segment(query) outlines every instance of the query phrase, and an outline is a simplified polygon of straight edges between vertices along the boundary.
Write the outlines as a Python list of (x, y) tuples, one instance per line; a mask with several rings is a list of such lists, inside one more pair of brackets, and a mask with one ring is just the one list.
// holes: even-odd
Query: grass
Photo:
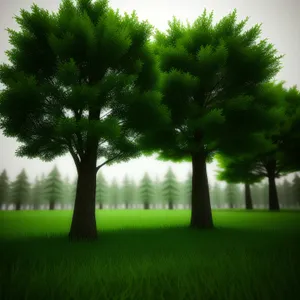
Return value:
[(0, 211), (0, 299), (65, 300), (118, 300), (181, 300), (185, 299), (206, 300), (281, 300), (298, 299), (300, 292), (300, 212), (285, 212), (273, 213), (258, 211), (249, 212), (239, 211), (217, 211), (213, 213), (216, 229), (205, 231), (187, 229), (189, 218), (189, 211), (144, 211), (136, 210), (120, 211), (97, 211), (97, 223), (99, 230), (99, 239), (95, 242), (84, 242), (70, 243), (66, 237), (72, 216), (70, 211), (19, 211)]

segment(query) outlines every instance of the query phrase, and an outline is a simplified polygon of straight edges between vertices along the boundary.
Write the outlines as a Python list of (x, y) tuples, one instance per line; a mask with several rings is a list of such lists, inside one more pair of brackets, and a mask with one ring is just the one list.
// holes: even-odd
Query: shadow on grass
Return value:
[(133, 255), (137, 258), (148, 253), (156, 253), (161, 251), (180, 254), (185, 252), (194, 251), (209, 253), (219, 252), (228, 247), (251, 247), (272, 241), (278, 240), (279, 237), (277, 232), (221, 227), (215, 228), (211, 230), (198, 230), (183, 226), (176, 227), (148, 228), (128, 228), (113, 230), (99, 231), (97, 240), (92, 242), (80, 241), (74, 242), (69, 240), (67, 235), (54, 235), (22, 238), (18, 239), (1, 239), (0, 244), (1, 254), (0, 261), (12, 262), (19, 259), (23, 260), (37, 258), (46, 258), (50, 260), (72, 259), (70, 258), (79, 259), (87, 255), (94, 256), (108, 255), (113, 258), (122, 255)]

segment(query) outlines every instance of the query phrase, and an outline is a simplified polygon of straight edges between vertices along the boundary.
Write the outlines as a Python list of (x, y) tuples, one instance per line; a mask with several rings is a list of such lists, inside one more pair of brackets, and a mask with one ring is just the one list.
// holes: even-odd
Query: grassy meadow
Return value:
[(213, 215), (216, 227), (214, 230), (198, 231), (187, 228), (189, 221), (190, 212), (183, 210), (172, 211), (162, 210), (104, 210), (97, 212), (97, 225), (99, 229), (99, 239), (95, 242), (69, 242), (66, 236), (68, 232), (72, 215), (72, 211), (0, 211), (0, 299), (65, 300), (164, 300), (182, 300), (186, 299), (205, 300), (282, 300), (297, 299), (300, 294), (300, 212), (282, 212), (272, 213), (265, 211), (214, 211)]

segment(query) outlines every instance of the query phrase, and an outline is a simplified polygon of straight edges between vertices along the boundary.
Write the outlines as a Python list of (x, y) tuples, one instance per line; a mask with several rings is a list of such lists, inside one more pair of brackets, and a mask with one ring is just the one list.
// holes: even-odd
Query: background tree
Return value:
[(285, 178), (282, 185), (283, 189), (283, 194), (284, 198), (283, 200), (287, 208), (290, 208), (294, 206), (293, 199), (292, 188), (292, 184), (286, 179)]
[(221, 187), (220, 183), (216, 182), (213, 186), (211, 190), (211, 201), (214, 206), (218, 209), (221, 208), (223, 203), (224, 203), (223, 194), (224, 193), (222, 188)]
[(162, 205), (163, 203), (163, 198), (162, 191), (163, 187), (162, 183), (157, 175), (156, 175), (155, 179), (153, 183), (154, 194), (155, 202), (158, 205)]
[(25, 170), (23, 168), (22, 171), (17, 175), (16, 180), (12, 183), (11, 188), (11, 197), (10, 201), (14, 204), (15, 208), (15, 210), (19, 210), (21, 209), (21, 205), (27, 204), (29, 202), (30, 190), (30, 184)]
[(297, 174), (295, 174), (293, 181), (292, 192), (293, 190), (293, 199), (294, 199), (293, 201), (299, 205), (300, 205), (300, 176)]
[(108, 203), (110, 204), (111, 208), (117, 209), (118, 205), (119, 203), (120, 205), (120, 187), (116, 179), (117, 178), (113, 178), (109, 188), (109, 199)]
[[(70, 183), (70, 179), (67, 175), (63, 180), (63, 187), (62, 192), (63, 196), (61, 198), (61, 204), (64, 209), (66, 205), (70, 205), (73, 201), (75, 197), (74, 198), (73, 195), (73, 190), (72, 192), (73, 186), (71, 182)], [(75, 196), (75, 192), (74, 195)]]
[[(215, 151), (228, 148), (229, 143), (233, 152), (233, 145), (239, 144), (237, 151), (251, 152), (252, 140), (255, 140), (257, 131), (267, 126), (265, 116), (254, 112), (262, 110), (261, 104), (256, 103), (252, 93), (257, 85), (275, 76), (280, 68), (280, 56), (276, 56), (276, 49), (265, 40), (257, 41), (261, 32), (260, 25), (256, 25), (248, 30), (244, 31), (247, 19), (237, 23), (237, 15), (235, 11), (226, 16), (214, 25), (212, 13), (208, 15), (206, 11), (192, 24), (183, 25), (176, 17), (169, 23), (169, 27), (166, 33), (157, 32), (155, 38), (154, 49), (158, 53), (163, 74), (160, 86), (163, 94), (163, 103), (167, 105), (171, 114), (172, 124), (144, 141), (154, 147), (155, 141), (159, 147), (159, 157), (164, 160), (181, 161), (191, 161), (193, 174), (192, 183), (192, 208), (190, 226), (198, 228), (212, 228), (213, 224), (209, 194), (209, 189), (206, 168), (206, 162), (210, 161)], [(246, 143), (244, 136), (249, 137)], [(239, 139), (243, 139), (243, 143), (239, 143)], [(254, 115), (256, 122), (252, 122)]]
[(96, 203), (98, 204), (98, 208), (101, 209), (103, 209), (103, 205), (105, 204), (107, 195), (107, 183), (103, 174), (101, 171), (99, 171), (97, 176), (96, 195)]
[(237, 184), (229, 183), (227, 183), (225, 189), (225, 200), (229, 208), (232, 209), (236, 207), (239, 201), (239, 188)]
[[(248, 170), (252, 167), (237, 156), (231, 159), (223, 155), (218, 155), (217, 158), (218, 162), (218, 166), (222, 169), (218, 172), (217, 177), (220, 180), (226, 181), (228, 183), (244, 183), (244, 190), (245, 207), (248, 211), (253, 208), (253, 204), (251, 192), (250, 185), (261, 181), (265, 177), (261, 173), (257, 174), (256, 173), (252, 173)], [(232, 205), (234, 204), (230, 202)]]
[(63, 195), (63, 187), (60, 174), (59, 171), (55, 165), (52, 170), (49, 174), (46, 180), (45, 195), (45, 199), (49, 206), (49, 210), (54, 210), (57, 203), (61, 202)]
[(178, 183), (175, 175), (171, 167), (169, 167), (164, 179), (163, 184), (163, 193), (164, 199), (167, 203), (168, 205), (168, 207), (171, 211), (174, 207), (174, 205), (178, 199)]
[(31, 197), (30, 202), (32, 205), (34, 210), (38, 210), (39, 209), (42, 202), (41, 203), (42, 198), (41, 197), (43, 193), (43, 189), (42, 182), (38, 177), (37, 175), (35, 178), (35, 180), (31, 190)]
[[(168, 110), (160, 104), (161, 94), (154, 90), (159, 73), (156, 61), (148, 41), (153, 27), (147, 22), (139, 22), (135, 13), (123, 16), (109, 8), (107, 0), (77, 0), (75, 4), (70, 0), (63, 0), (57, 12), (51, 13), (33, 4), (31, 11), (22, 10), (16, 20), (21, 27), (21, 31), (8, 30), (12, 49), (6, 52), (11, 64), (2, 64), (0, 68), (0, 80), (4, 87), (1, 93), (0, 108), (0, 125), (6, 136), (15, 137), (22, 143), (17, 152), (18, 155), (50, 161), (59, 156), (70, 153), (76, 166), (78, 177), (74, 210), (69, 236), (72, 239), (95, 239), (97, 235), (95, 213), (96, 173), (103, 165), (126, 160), (139, 155), (138, 140), (148, 130), (160, 127), (168, 118)], [(97, 166), (97, 158), (104, 160)]]
[(153, 187), (151, 180), (151, 179), (146, 171), (140, 183), (139, 189), (140, 195), (140, 200), (142, 201), (144, 209), (146, 210), (150, 208), (150, 204), (152, 203), (154, 194)]
[(122, 187), (123, 191), (122, 193), (123, 197), (122, 202), (125, 206), (125, 209), (128, 209), (130, 205), (132, 205), (134, 201), (134, 197), (135, 189), (134, 182), (130, 179), (128, 175), (126, 174), (123, 181), (123, 185)]
[(192, 190), (192, 172), (188, 172), (186, 181), (185, 182), (185, 194), (186, 202), (190, 208), (191, 204)]
[[(292, 161), (286, 162), (285, 158), (289, 153), (285, 145), (292, 142), (289, 140), (288, 142), (286, 137), (290, 136), (295, 117), (292, 111), (296, 111), (296, 103), (300, 104), (300, 93), (294, 88), (287, 89), (283, 87), (284, 82), (277, 83), (269, 82), (260, 85), (255, 90), (255, 96), (257, 100), (261, 102), (264, 108), (264, 113), (274, 117), (274, 120), (278, 119), (274, 124), (273, 128), (265, 129), (257, 135), (258, 139), (255, 141), (262, 145), (265, 143), (264, 147), (258, 147), (258, 151), (252, 153), (246, 156), (236, 154), (231, 156), (231, 159), (224, 158), (223, 165), (224, 169), (220, 175), (223, 179), (232, 179), (236, 182), (254, 183), (263, 179), (268, 178), (269, 196), (269, 210), (279, 210), (279, 202), (275, 179), (298, 170), (300, 166), (296, 162), (292, 163)], [(300, 141), (294, 140), (295, 145)]]
[(0, 177), (0, 210), (2, 209), (4, 204), (7, 204), (9, 195), (9, 190), (10, 186), (9, 185), (9, 181), (6, 170), (5, 169), (1, 172)]

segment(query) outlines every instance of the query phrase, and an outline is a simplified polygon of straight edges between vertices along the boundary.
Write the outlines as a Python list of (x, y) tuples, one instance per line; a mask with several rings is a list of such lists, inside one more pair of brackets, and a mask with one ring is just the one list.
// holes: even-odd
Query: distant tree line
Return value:
[[(101, 171), (98, 173), (96, 189), (96, 209), (133, 209), (137, 208), (150, 209), (163, 209), (190, 208), (192, 181), (191, 173), (188, 174), (187, 179), (183, 182), (178, 181), (172, 169), (169, 168), (163, 179), (156, 178), (155, 181), (151, 179), (147, 172), (138, 184), (126, 174), (120, 185), (114, 177), (110, 185)], [(54, 210), (55, 209), (69, 209), (73, 207), (76, 191), (76, 186), (77, 180), (71, 181), (69, 177), (62, 178), (62, 177), (56, 165), (46, 177), (44, 174), (36, 177), (33, 185), (29, 182), (27, 174), (24, 168), (13, 181), (9, 181), (6, 170), (3, 170), (0, 176), (0, 207), (2, 210), (7, 209), (13, 209), (17, 210), (26, 209), (31, 209), (35, 210), (44, 209)], [(221, 184), (218, 180), (211, 186), (210, 191), (211, 202), (214, 209), (220, 209), (227, 208), (231, 209), (238, 208), (247, 208), (245, 201), (245, 186), (238, 184), (231, 183)], [(285, 179), (282, 183), (277, 186), (278, 193), (280, 204), (283, 208), (298, 208), (300, 205), (300, 176), (296, 173), (292, 182)], [(259, 184), (252, 184), (251, 189), (252, 207), (257, 208), (268, 208), (268, 186), (267, 181)]]

